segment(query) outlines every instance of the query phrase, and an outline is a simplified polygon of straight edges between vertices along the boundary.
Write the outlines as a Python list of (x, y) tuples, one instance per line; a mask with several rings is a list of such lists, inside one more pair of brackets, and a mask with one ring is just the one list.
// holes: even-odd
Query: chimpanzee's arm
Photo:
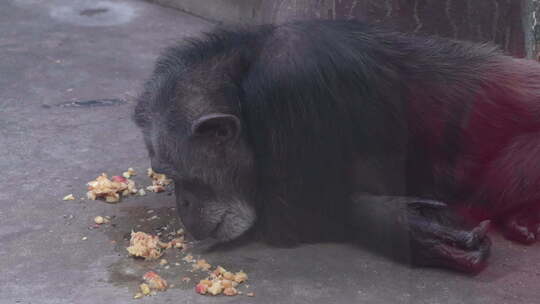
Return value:
[(441, 266), (464, 272), (474, 273), (482, 269), (489, 255), (490, 241), (486, 234), (489, 227), (489, 221), (481, 222), (477, 227), (471, 227), (461, 220), (442, 202), (411, 197), (383, 196), (364, 194), (356, 194), (352, 200), (351, 214), (354, 229), (358, 229), (358, 235), (365, 243), (399, 259), (405, 259), (415, 265), (426, 266)]

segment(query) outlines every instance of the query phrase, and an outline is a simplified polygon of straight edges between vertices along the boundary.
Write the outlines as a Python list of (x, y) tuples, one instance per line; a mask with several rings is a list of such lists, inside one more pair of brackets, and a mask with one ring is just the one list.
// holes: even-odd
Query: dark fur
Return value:
[[(220, 99), (216, 103), (239, 117), (242, 124), (242, 138), (254, 156), (252, 168), (256, 174), (256, 183), (249, 186), (257, 204), (258, 226), (266, 239), (282, 243), (343, 239), (357, 233), (351, 224), (352, 198), (356, 193), (420, 197), (444, 201), (478, 220), (493, 218), (511, 210), (539, 206), (540, 200), (540, 67), (535, 63), (504, 56), (492, 46), (435, 38), (418, 37), (386, 31), (362, 23), (350, 21), (312, 21), (279, 25), (267, 25), (241, 30), (217, 30), (169, 49), (158, 61), (153, 79), (149, 81), (134, 116), (141, 127), (147, 122), (149, 113), (170, 116), (171, 128), (177, 128), (178, 137), (186, 136), (190, 120), (182, 113), (160, 110), (175, 102), (189, 102), (178, 97), (178, 88), (185, 79), (195, 79)], [(200, 69), (212, 69), (217, 74), (210, 79), (197, 74)], [(166, 164), (168, 158), (183, 157), (169, 152), (161, 163)]]

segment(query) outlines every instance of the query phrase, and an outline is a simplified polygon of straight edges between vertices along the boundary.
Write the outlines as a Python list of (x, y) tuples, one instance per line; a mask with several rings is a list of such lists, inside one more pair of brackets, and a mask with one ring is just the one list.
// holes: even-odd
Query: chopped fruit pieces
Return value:
[(112, 181), (122, 183), (127, 183), (127, 179), (121, 176), (113, 176), (111, 179)]
[(230, 280), (224, 279), (221, 281), (224, 288), (229, 288), (234, 287), (233, 284), (233, 283), (237, 283)]
[(184, 238), (182, 237), (178, 238), (176, 238), (172, 239), (169, 243), (170, 247), (175, 248), (182, 249), (184, 247), (185, 243)]
[(106, 217), (98, 216), (97, 216), (94, 218), (94, 222), (99, 225), (106, 223), (110, 222), (109, 221)]
[(238, 283), (241, 283), (247, 280), (248, 279), (247, 274), (242, 271), (239, 271), (241, 272), (237, 272), (234, 276), (234, 278), (233, 280)]
[(149, 295), (151, 291), (149, 285), (145, 283), (143, 283), (139, 285), (139, 288), (142, 294), (145, 295)]
[(142, 277), (149, 286), (151, 290), (164, 291), (166, 290), (168, 286), (167, 282), (156, 273), (152, 271), (149, 271)]
[(124, 172), (123, 172), (122, 176), (129, 179), (130, 178), (135, 175), (136, 175), (136, 171), (132, 168), (128, 168), (128, 170)]
[(191, 281), (191, 278), (187, 277), (183, 277), (181, 280), (183, 281), (181, 282), (186, 282), (186, 283)]
[(190, 263), (194, 261), (194, 257), (192, 255), (188, 255), (183, 258), (181, 259), (183, 260)]
[(130, 255), (144, 258), (147, 260), (151, 260), (158, 259), (162, 254), (162, 246), (160, 246), (160, 242), (158, 237), (147, 234), (143, 232), (132, 232), (131, 235), (130, 245), (127, 249)]
[(146, 190), (153, 192), (157, 192), (156, 193), (165, 191), (165, 188), (162, 186), (157, 186), (151, 185), (153, 186), (148, 186), (147, 185)]
[(137, 193), (138, 190), (135, 187), (135, 183), (131, 180), (129, 180), (121, 176), (113, 176), (111, 180), (108, 178), (107, 174), (103, 173), (98, 177), (94, 180), (88, 183), (88, 187), (87, 198), (94, 200), (98, 198), (103, 198), (106, 202), (113, 203), (117, 203), (120, 199), (120, 194), (127, 195)]
[(193, 269), (195, 270), (199, 270), (208, 271), (211, 267), (212, 266), (203, 259), (199, 259), (201, 260), (197, 260), (195, 264), (193, 265)]
[(245, 272), (241, 271), (234, 274), (228, 271), (221, 266), (217, 266), (214, 271), (211, 272), (210, 277), (202, 280), (196, 285), (195, 291), (200, 294), (209, 294), (214, 296), (221, 294), (228, 296), (234, 296), (242, 293), (235, 288), (238, 284), (247, 281), (247, 275)]
[(213, 272), (214, 275), (217, 276), (221, 275), (225, 272), (227, 271), (223, 268), (224, 267), (218, 266)]
[(70, 195), (67, 195), (64, 197), (63, 198), (64, 201), (71, 200), (75, 200), (75, 198), (73, 194), (68, 194)]
[(234, 296), (238, 294), (238, 291), (233, 287), (228, 287), (230, 288), (226, 288), (223, 290), (223, 294), (229, 296)]
[(134, 299), (139, 299), (145, 296), (151, 295), (155, 294), (155, 291), (165, 291), (167, 288), (167, 282), (156, 273), (152, 271), (145, 273), (143, 277), (145, 282), (139, 285), (139, 292), (135, 294)]
[(178, 238), (174, 239), (169, 242), (161, 242), (158, 236), (154, 236), (143, 232), (132, 232), (131, 235), (130, 245), (127, 249), (130, 255), (138, 257), (142, 257), (148, 260), (154, 260), (160, 258), (163, 253), (163, 249), (176, 248), (184, 248), (184, 238)]
[(216, 295), (220, 294), (223, 290), (223, 286), (222, 286), (220, 281), (214, 281), (210, 287), (208, 289), (208, 293), (213, 294), (211, 295)]
[(196, 285), (195, 290), (198, 293), (203, 295), (207, 293), (208, 290), (208, 286), (200, 283)]
[(152, 179), (152, 185), (145, 188), (149, 191), (156, 192), (161, 192), (165, 191), (165, 186), (169, 185), (172, 181), (172, 180), (167, 178), (165, 174), (161, 174), (154, 172), (150, 167), (147, 171), (147, 175)]

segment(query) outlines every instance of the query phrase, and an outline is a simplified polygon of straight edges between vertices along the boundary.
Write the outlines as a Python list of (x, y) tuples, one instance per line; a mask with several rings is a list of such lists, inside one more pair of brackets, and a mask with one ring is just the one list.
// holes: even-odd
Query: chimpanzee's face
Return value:
[(214, 238), (223, 241), (231, 240), (240, 236), (254, 224), (256, 217), (253, 199), (255, 191), (255, 172), (253, 154), (246, 141), (238, 111), (231, 103), (232, 89), (215, 70), (207, 72), (183, 72), (181, 77), (170, 73), (156, 73), (139, 99), (134, 116), (135, 121), (142, 131), (151, 161), (152, 168), (157, 172), (166, 174), (174, 180), (177, 209), (182, 221), (188, 232), (198, 239)]

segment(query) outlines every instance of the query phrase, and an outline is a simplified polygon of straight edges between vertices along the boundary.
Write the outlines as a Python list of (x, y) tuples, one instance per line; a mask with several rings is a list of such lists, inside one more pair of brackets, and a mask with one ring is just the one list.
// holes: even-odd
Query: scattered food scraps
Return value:
[(240, 283), (245, 282), (248, 278), (247, 274), (245, 272), (241, 271), (235, 274), (233, 280), (238, 283)]
[(70, 195), (67, 195), (64, 197), (63, 198), (64, 201), (71, 200), (75, 200), (75, 198), (73, 194), (68, 194)]
[(108, 221), (110, 220), (105, 217), (100, 216), (96, 216), (94, 219), (94, 222), (99, 225), (106, 223), (110, 222)]
[(179, 237), (181, 238), (176, 238), (172, 239), (169, 243), (172, 248), (175, 248), (180, 249), (185, 248), (185, 242), (184, 237)]
[(133, 232), (132, 230), (130, 242), (130, 246), (126, 248), (130, 255), (138, 257), (142, 257), (148, 260), (154, 260), (160, 258), (163, 253), (163, 249), (167, 249), (174, 248), (181, 249), (185, 247), (184, 237), (176, 238), (168, 242), (161, 242), (158, 236), (154, 236), (143, 232)]
[(217, 280), (219, 281), (214, 281), (210, 287), (209, 286), (207, 292), (214, 296), (219, 294), (223, 291), (223, 287), (221, 283), (221, 281)]
[(221, 266), (217, 266), (215, 270), (210, 274), (210, 277), (202, 280), (196, 285), (195, 290), (198, 293), (203, 295), (208, 294), (215, 296), (221, 294), (228, 296), (235, 296), (241, 294), (236, 288), (239, 284), (246, 281), (248, 277), (246, 273), (242, 271), (240, 271), (234, 274), (228, 271)]
[(221, 266), (217, 266), (215, 270), (212, 272), (215, 276), (219, 276), (225, 273), (226, 272), (228, 272)]
[(195, 289), (196, 293), (203, 295), (207, 293), (208, 289), (208, 285), (207, 285), (200, 283), (196, 285)]
[(235, 282), (230, 280), (224, 279), (223, 278), (222, 283), (223, 287), (226, 288), (233, 288), (239, 285)]
[(136, 175), (136, 171), (132, 168), (128, 168), (128, 170), (124, 172), (123, 172), (122, 176), (128, 179), (135, 175)]
[(147, 174), (152, 180), (152, 185), (145, 188), (149, 191), (156, 192), (161, 192), (165, 191), (165, 186), (169, 185), (172, 181), (172, 180), (167, 178), (165, 174), (161, 174), (154, 172), (152, 168), (148, 168), (147, 170)]
[(166, 281), (162, 278), (155, 272), (151, 271), (150, 271), (143, 275), (143, 278), (145, 281), (149, 286), (151, 290), (164, 291), (167, 289), (168, 285)]
[(223, 273), (223, 275), (224, 279), (225, 279), (233, 281), (235, 276), (232, 272), (229, 272), (227, 271)]
[(92, 200), (96, 200), (98, 198), (103, 198), (106, 202), (111, 203), (117, 203), (120, 199), (120, 194), (125, 196), (131, 194), (137, 193), (138, 190), (135, 187), (135, 183), (131, 180), (129, 180), (121, 176), (114, 176), (110, 180), (107, 175), (108, 174), (103, 173), (95, 179), (87, 184), (88, 186), (87, 198)]
[(136, 293), (133, 298), (135, 299), (139, 299), (145, 296), (154, 295), (156, 291), (165, 291), (168, 287), (167, 282), (154, 271), (150, 271), (146, 273), (142, 276), (144, 283), (139, 284), (139, 292)]
[(162, 254), (162, 248), (161, 243), (158, 237), (142, 232), (131, 232), (130, 246), (126, 249), (131, 256), (141, 257), (147, 260), (151, 260), (158, 259)]
[(234, 296), (238, 294), (238, 291), (233, 287), (228, 287), (230, 288), (226, 288), (223, 290), (223, 294), (229, 296)]
[(201, 270), (206, 271), (210, 270), (211, 266), (206, 260), (202, 259), (198, 260), (193, 265), (193, 270)]
[(194, 261), (194, 257), (192, 255), (188, 255), (183, 258), (181, 259), (183, 260), (190, 263)]
[(139, 288), (142, 294), (145, 295), (149, 295), (151, 291), (149, 285), (145, 283), (143, 283), (139, 285)]

